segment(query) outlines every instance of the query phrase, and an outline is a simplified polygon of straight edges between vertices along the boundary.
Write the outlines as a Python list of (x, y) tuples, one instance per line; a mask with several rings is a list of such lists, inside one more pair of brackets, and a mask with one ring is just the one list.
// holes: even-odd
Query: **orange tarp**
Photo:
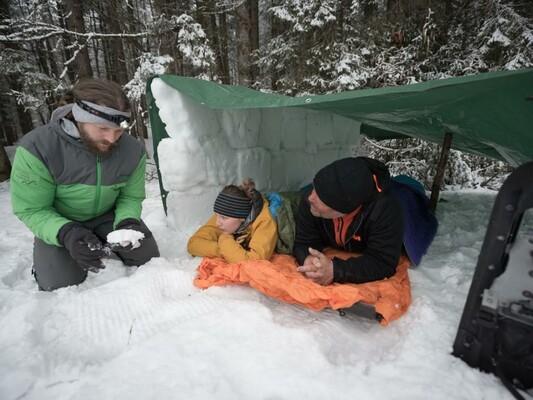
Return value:
[(377, 313), (382, 315), (381, 325), (386, 325), (404, 314), (411, 302), (410, 285), (408, 274), (409, 261), (407, 257), (402, 255), (395, 275), (388, 279), (361, 284), (333, 284), (326, 286), (319, 285), (306, 278), (300, 273), (296, 271), (298, 265), (293, 256), (275, 254), (270, 261), (260, 260), (249, 260), (236, 263), (228, 263), (222, 259), (205, 257), (197, 269), (198, 275), (194, 282), (195, 286), (202, 289), (229, 284), (247, 284), (266, 295), (290, 303), (298, 304), (309, 309), (318, 311), (328, 307), (334, 309), (347, 308), (358, 302), (363, 302), (373, 305)]

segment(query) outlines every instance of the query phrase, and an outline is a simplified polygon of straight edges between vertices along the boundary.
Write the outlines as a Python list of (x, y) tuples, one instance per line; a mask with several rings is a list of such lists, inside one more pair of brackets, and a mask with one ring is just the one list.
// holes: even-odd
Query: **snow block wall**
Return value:
[(253, 178), (259, 191), (296, 190), (309, 183), (320, 168), (337, 159), (353, 155), (352, 149), (360, 141), (360, 123), (337, 115), (290, 107), (279, 108), (222, 110), (210, 108), (191, 100), (159, 79), (153, 79), (151, 88), (161, 119), (166, 125), (166, 130), (169, 137), (161, 141), (157, 148), (163, 187), (168, 191), (167, 208), (169, 223), (173, 228), (186, 234), (185, 229), (195, 229), (206, 221), (212, 214), (213, 203), (220, 190), (227, 184), (239, 184), (243, 179)]

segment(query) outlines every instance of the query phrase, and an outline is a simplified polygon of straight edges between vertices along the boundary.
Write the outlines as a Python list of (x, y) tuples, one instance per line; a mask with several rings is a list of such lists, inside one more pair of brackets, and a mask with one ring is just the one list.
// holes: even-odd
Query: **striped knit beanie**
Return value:
[(214, 206), (214, 212), (221, 215), (234, 218), (246, 218), (251, 211), (252, 207), (252, 203), (251, 199), (231, 195), (227, 193), (220, 192), (215, 201)]

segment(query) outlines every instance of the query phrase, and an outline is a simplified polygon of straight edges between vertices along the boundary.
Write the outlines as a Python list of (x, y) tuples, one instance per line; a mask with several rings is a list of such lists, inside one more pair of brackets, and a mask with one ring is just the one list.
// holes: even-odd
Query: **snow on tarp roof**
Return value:
[[(513, 71), (499, 71), (448, 79), (429, 81), (404, 86), (359, 90), (327, 95), (292, 97), (259, 92), (248, 88), (171, 75), (158, 75), (161, 80), (193, 101), (214, 109), (244, 109), (296, 107), (340, 115), (361, 123), (361, 133), (376, 139), (413, 137), (441, 144), (447, 131), (454, 134), (452, 148), (505, 161), (515, 166), (533, 159), (533, 68)], [(161, 139), (167, 137), (164, 123), (160, 120), (151, 89), (152, 77), (147, 84), (147, 97), (155, 150)]]

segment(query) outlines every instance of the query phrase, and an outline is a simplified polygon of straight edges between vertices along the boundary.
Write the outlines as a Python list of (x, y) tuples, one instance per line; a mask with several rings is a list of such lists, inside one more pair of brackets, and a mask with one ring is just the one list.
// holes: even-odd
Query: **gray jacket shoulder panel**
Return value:
[[(62, 128), (59, 121), (54, 121), (28, 133), (20, 140), (20, 145), (37, 158), (46, 166), (56, 183), (61, 185), (80, 184), (95, 185), (97, 181), (97, 155), (89, 150), (78, 140), (67, 135)], [(133, 173), (144, 153), (144, 149), (140, 142), (125, 132), (119, 140), (119, 144), (113, 153), (105, 157), (100, 157), (101, 167), (101, 182), (104, 186), (122, 182)]]

